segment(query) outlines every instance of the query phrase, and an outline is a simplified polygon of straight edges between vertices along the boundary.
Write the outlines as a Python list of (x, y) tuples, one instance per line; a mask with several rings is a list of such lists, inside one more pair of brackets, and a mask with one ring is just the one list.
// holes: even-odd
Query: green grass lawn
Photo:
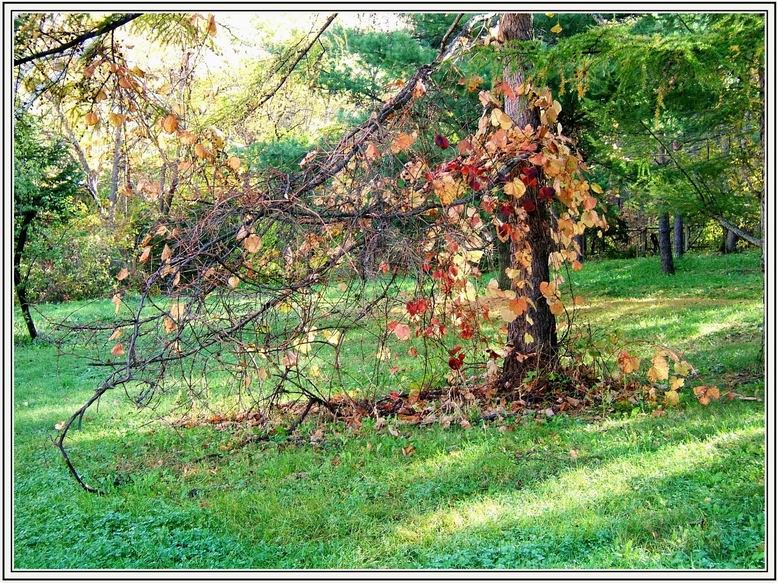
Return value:
[[(109, 491), (103, 497), (84, 493), (68, 475), (52, 442), (56, 426), (86, 399), (102, 375), (74, 358), (58, 359), (52, 346), (18, 342), (15, 350), (14, 437), (14, 560), (20, 568), (764, 568), (764, 404), (760, 401), (717, 402), (702, 408), (686, 391), (681, 407), (660, 418), (635, 410), (603, 418), (558, 416), (540, 421), (526, 417), (503, 424), (421, 428), (399, 425), (399, 438), (366, 422), (359, 430), (334, 425), (315, 446), (272, 441), (223, 452), (232, 434), (205, 426), (183, 431), (154, 420), (148, 412), (136, 411), (119, 392), (107, 395), (69, 440), (72, 455), (89, 480)], [(762, 283), (759, 258), (753, 253), (725, 256), (689, 255), (677, 261), (675, 277), (659, 274), (658, 258), (591, 262), (575, 276), (577, 292), (586, 300), (579, 319), (629, 338), (666, 344), (683, 351), (707, 383), (762, 398), (764, 390), (761, 355)], [(112, 312), (108, 301), (92, 305), (42, 306), (44, 312), (56, 316), (80, 306), (87, 318)], [(218, 451), (223, 457), (200, 459)], [(412, 456), (402, 453), (413, 444)], [(302, 426), (303, 438), (312, 427)]]

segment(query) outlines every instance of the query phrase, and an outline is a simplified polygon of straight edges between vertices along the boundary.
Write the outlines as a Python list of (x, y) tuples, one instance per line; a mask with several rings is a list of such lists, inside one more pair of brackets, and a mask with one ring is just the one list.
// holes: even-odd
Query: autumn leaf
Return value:
[(147, 262), (149, 260), (152, 248), (151, 246), (145, 246), (143, 249), (142, 253), (139, 258), (139, 263), (143, 264)]
[(390, 149), (392, 153), (396, 154), (404, 151), (410, 148), (412, 144), (416, 141), (416, 137), (415, 133), (412, 134), (402, 133), (395, 137), (391, 144)]
[(513, 123), (512, 119), (504, 112), (500, 108), (496, 108), (491, 111), (490, 118), (491, 123), (494, 127), (498, 126), (506, 130), (512, 127)]
[(552, 300), (555, 299), (557, 290), (555, 285), (549, 282), (543, 281), (539, 285), (539, 290), (544, 297), (548, 300)]
[(512, 312), (517, 316), (524, 314), (527, 310), (529, 305), (528, 300), (524, 297), (518, 297), (508, 301), (508, 309)]
[(680, 397), (678, 392), (671, 390), (664, 393), (664, 401), (667, 406), (674, 407), (680, 405)]
[(679, 361), (675, 363), (674, 368), (676, 375), (684, 377), (688, 376), (692, 369), (691, 365), (686, 361)]
[(434, 142), (437, 147), (444, 150), (448, 148), (450, 144), (448, 139), (440, 134), (436, 134), (434, 138)]
[(590, 189), (594, 192), (598, 194), (602, 194), (603, 190), (599, 184), (595, 183), (591, 183), (590, 185)]
[(552, 314), (559, 316), (564, 313), (565, 310), (562, 302), (557, 301), (549, 303), (549, 308)]
[(115, 307), (115, 314), (118, 314), (120, 310), (121, 304), (121, 296), (118, 294), (114, 294), (111, 300)]
[(667, 380), (669, 373), (669, 364), (663, 355), (657, 354), (652, 360), (652, 366), (647, 373), (648, 379), (652, 382)]
[(165, 132), (172, 134), (177, 130), (178, 126), (178, 117), (172, 114), (168, 114), (162, 121), (162, 126)]
[(109, 341), (118, 340), (123, 334), (123, 330), (121, 327), (117, 327), (108, 339)]
[(210, 156), (209, 150), (201, 143), (196, 143), (194, 150), (195, 156), (200, 159), (204, 159)]
[(630, 374), (638, 370), (639, 368), (640, 359), (636, 357), (631, 355), (625, 351), (621, 351), (618, 357), (618, 363), (619, 367), (624, 374)]
[(188, 145), (194, 145), (197, 141), (197, 136), (193, 132), (186, 130), (182, 130), (177, 133), (178, 138), (183, 144)]
[(563, 29), (559, 23), (558, 23), (549, 30), (552, 32), (552, 33), (557, 34), (561, 33)]
[(676, 391), (684, 385), (685, 381), (683, 378), (673, 376), (669, 378), (669, 388), (674, 391)]
[(251, 234), (243, 240), (243, 246), (246, 251), (250, 253), (255, 253), (261, 248), (262, 242), (261, 238), (255, 234)]
[(410, 327), (406, 324), (399, 323), (395, 321), (391, 321), (388, 326), (388, 330), (393, 333), (394, 333), (397, 338), (402, 341), (406, 341), (410, 339)]
[(171, 317), (166, 316), (163, 320), (163, 325), (165, 332), (169, 334), (175, 331), (177, 327), (176, 323)]
[(167, 262), (172, 256), (172, 251), (168, 244), (165, 244), (161, 255), (161, 259), (163, 262)]
[(209, 36), (215, 37), (217, 33), (217, 26), (215, 20), (214, 14), (209, 14), (208, 16), (206, 29)]
[(237, 156), (230, 156), (227, 160), (227, 165), (233, 170), (237, 172), (241, 169), (241, 161), (239, 157)]
[(514, 178), (513, 180), (505, 184), (504, 190), (506, 194), (517, 198), (524, 195), (526, 191), (526, 187), (523, 181), (519, 178)]
[(708, 387), (704, 386), (694, 387), (693, 391), (698, 400), (703, 406), (707, 406), (712, 400), (719, 400), (721, 395), (719, 390), (717, 386)]
[(228, 280), (228, 285), (233, 289), (237, 288), (240, 283), (240, 279), (236, 276), (232, 275), (234, 276), (229, 277)]
[(93, 111), (89, 111), (84, 118), (84, 120), (87, 126), (95, 126), (99, 121), (98, 115)]
[(380, 157), (380, 153), (378, 149), (375, 144), (371, 142), (367, 144), (365, 151), (366, 158), (370, 161), (374, 160)]
[(119, 272), (116, 277), (118, 281), (122, 281), (128, 277), (129, 275), (129, 270), (125, 267), (123, 267)]
[(126, 119), (124, 115), (112, 112), (108, 115), (109, 121), (115, 128), (123, 124)]
[(111, 355), (117, 357), (122, 355), (125, 353), (124, 348), (122, 343), (116, 343), (111, 350)]

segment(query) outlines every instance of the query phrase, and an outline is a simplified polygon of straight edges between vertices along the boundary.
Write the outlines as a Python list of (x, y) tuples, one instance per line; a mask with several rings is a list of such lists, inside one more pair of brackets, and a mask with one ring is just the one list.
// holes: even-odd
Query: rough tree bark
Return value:
[(685, 251), (685, 233), (683, 219), (682, 215), (680, 213), (676, 213), (674, 220), (674, 230), (673, 228), (675, 252), (677, 257), (681, 257)]
[[(508, 344), (511, 349), (505, 360), (503, 371), (503, 381), (512, 384), (520, 383), (526, 370), (530, 367), (555, 365), (557, 354), (557, 339), (556, 320), (540, 290), (540, 283), (549, 280), (549, 256), (553, 249), (553, 241), (551, 237), (552, 217), (546, 203), (538, 199), (537, 188), (529, 188), (526, 194), (536, 205), (536, 210), (529, 214), (527, 240), (531, 249), (532, 258), (530, 267), (525, 270), (515, 260), (513, 243), (511, 247), (510, 261), (513, 268), (523, 271), (521, 278), (528, 282), (528, 288), (520, 289), (514, 285), (517, 294), (529, 297), (537, 308), (528, 310), (529, 318), (519, 317), (508, 325)], [(532, 39), (532, 15), (528, 13), (505, 13), (500, 16), (499, 31), (501, 39), (506, 42)], [(505, 97), (504, 112), (511, 117), (519, 127), (527, 126), (538, 127), (540, 123), (539, 113), (536, 108), (529, 108), (526, 97), (520, 96), (513, 98)], [(517, 58), (504, 69), (504, 80), (514, 87), (524, 82), (526, 77), (525, 65)]]
[(23, 213), (18, 235), (14, 249), (13, 260), (13, 272), (14, 286), (26, 326), (31, 339), (35, 339), (38, 335), (31, 313), (29, 302), (26, 292), (26, 286), (21, 275), (21, 262), (23, 251), (27, 241), (30, 227), (36, 215), (35, 211), (28, 211)]
[(670, 226), (669, 213), (664, 212), (659, 216), (659, 247), (662, 271), (667, 274), (674, 274), (675, 272), (673, 261), (670, 234)]

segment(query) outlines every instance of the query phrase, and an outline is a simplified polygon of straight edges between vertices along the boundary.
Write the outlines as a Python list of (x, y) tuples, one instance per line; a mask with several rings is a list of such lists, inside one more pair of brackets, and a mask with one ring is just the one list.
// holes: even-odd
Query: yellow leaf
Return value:
[(504, 190), (506, 194), (516, 197), (520, 197), (524, 195), (526, 191), (526, 187), (522, 180), (518, 178), (514, 178), (511, 182), (506, 183)]
[(678, 406), (680, 402), (680, 398), (678, 392), (673, 390), (665, 392), (664, 397), (664, 401), (667, 406), (673, 407)]
[(667, 380), (669, 373), (669, 365), (665, 357), (661, 354), (657, 354), (652, 360), (652, 367), (656, 372), (657, 376), (657, 380)]
[(669, 386), (671, 390), (675, 391), (677, 390), (684, 385), (685, 381), (683, 378), (681, 378), (673, 376), (674, 377), (670, 377), (669, 382)]
[(513, 123), (512, 119), (504, 112), (500, 108), (496, 108), (492, 110), (490, 117), (491, 123), (494, 127), (499, 126), (506, 130), (512, 127)]
[(85, 118), (84, 118), (86, 125), (91, 126), (93, 126), (97, 124), (99, 120), (98, 116), (94, 111), (90, 111), (90, 112), (86, 114)]
[(691, 372), (692, 368), (690, 364), (686, 361), (680, 361), (675, 363), (674, 368), (675, 373), (680, 376), (685, 377)]
[(236, 172), (240, 170), (241, 166), (241, 161), (239, 157), (235, 156), (232, 156), (227, 159), (227, 164), (232, 170), (236, 171)]
[(602, 188), (599, 184), (595, 183), (591, 183), (590, 185), (590, 189), (594, 192), (598, 194), (602, 194), (603, 193), (603, 189)]
[(558, 23), (550, 29), (552, 33), (557, 34), (561, 33), (563, 29), (559, 23)]
[(110, 341), (114, 340), (118, 340), (122, 335), (124, 330), (120, 327), (119, 327), (115, 329), (111, 335), (108, 340)]

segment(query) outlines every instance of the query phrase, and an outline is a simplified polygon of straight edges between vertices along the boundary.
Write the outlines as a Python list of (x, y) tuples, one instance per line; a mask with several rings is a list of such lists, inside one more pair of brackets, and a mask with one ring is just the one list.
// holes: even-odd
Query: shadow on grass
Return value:
[[(761, 539), (761, 412), (752, 406), (736, 403), (672, 414), (670, 418), (641, 417), (592, 423), (560, 418), (548, 423), (519, 425), (515, 431), (442, 429), (404, 429), (400, 439), (366, 430), (357, 435), (328, 436), (323, 447), (249, 446), (214, 463), (192, 461), (205, 440), (211, 448), (224, 434), (213, 430), (176, 433), (165, 429), (146, 436), (86, 429), (72, 449), (87, 475), (111, 477), (126, 459), (131, 480), (100, 498), (81, 493), (67, 476), (53, 448), (41, 453), (45, 474), (56, 483), (47, 491), (39, 491), (38, 469), (22, 471), (17, 484), (17, 505), (45, 505), (46, 522), (16, 526), (18, 566), (62, 567), (57, 546), (74, 544), (81, 550), (68, 566), (113, 567), (246, 567), (267, 568), (452, 567), (467, 568), (759, 566), (756, 548)], [(68, 524), (56, 540), (45, 536), (45, 523)], [(417, 453), (405, 458), (400, 450), (411, 443)], [(46, 563), (46, 557), (59, 556), (59, 563)]]

